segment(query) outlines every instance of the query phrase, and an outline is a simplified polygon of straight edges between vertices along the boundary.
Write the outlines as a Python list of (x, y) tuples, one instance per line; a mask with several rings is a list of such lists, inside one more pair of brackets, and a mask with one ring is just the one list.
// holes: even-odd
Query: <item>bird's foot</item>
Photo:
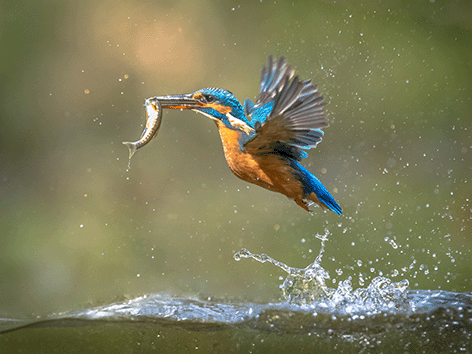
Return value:
[(312, 212), (314, 212), (309, 208), (315, 203), (309, 200), (303, 199), (294, 199), (295, 203), (304, 209), (305, 210), (311, 213)]

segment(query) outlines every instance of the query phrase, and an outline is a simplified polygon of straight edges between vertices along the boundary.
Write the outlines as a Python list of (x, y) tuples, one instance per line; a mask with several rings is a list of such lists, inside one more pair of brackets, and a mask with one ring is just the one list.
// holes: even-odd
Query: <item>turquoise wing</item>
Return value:
[(261, 90), (254, 105), (249, 99), (245, 101), (245, 112), (256, 132), (255, 136), (244, 145), (246, 149), (256, 154), (277, 153), (284, 156), (292, 158), (298, 161), (307, 156), (306, 150), (315, 147), (322, 139), (323, 133), (321, 128), (328, 126), (322, 103), (323, 98), (317, 90), (317, 86), (312, 84), (310, 80), (301, 81), (298, 76), (294, 76), (294, 71), (282, 56), (277, 62), (270, 55), (268, 67), (263, 68), (261, 78)]

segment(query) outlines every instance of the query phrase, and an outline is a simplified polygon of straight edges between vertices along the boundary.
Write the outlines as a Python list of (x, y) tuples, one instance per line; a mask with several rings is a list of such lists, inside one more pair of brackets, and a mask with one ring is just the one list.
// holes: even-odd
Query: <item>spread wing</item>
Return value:
[(261, 80), (261, 90), (254, 105), (247, 99), (245, 103), (246, 116), (251, 119), (251, 123), (257, 134), (244, 145), (247, 151), (254, 154), (264, 154), (275, 153), (292, 158), (298, 161), (307, 156), (305, 149), (314, 148), (322, 139), (323, 133), (320, 129), (328, 125), (323, 109), (322, 96), (317, 90), (316, 85), (311, 84), (311, 80), (301, 81), (298, 76), (294, 76), (294, 71), (282, 56), (276, 63), (270, 55), (268, 67), (263, 68)]

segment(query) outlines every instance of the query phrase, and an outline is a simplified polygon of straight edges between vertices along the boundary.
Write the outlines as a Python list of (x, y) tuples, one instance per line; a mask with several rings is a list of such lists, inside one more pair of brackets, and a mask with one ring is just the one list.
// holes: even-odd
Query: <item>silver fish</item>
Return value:
[(123, 142), (123, 144), (127, 146), (129, 150), (129, 160), (137, 150), (151, 141), (152, 138), (156, 136), (161, 124), (162, 118), (162, 108), (160, 103), (157, 99), (153, 98), (145, 99), (146, 119), (146, 124), (141, 136), (139, 140), (135, 142)]

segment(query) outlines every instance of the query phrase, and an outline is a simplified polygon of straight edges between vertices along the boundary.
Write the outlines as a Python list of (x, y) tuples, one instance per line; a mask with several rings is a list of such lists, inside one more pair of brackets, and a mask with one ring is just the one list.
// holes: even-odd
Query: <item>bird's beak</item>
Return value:
[(198, 100), (194, 99), (192, 94), (183, 94), (179, 95), (175, 95), (161, 96), (154, 97), (151, 99), (157, 99), (160, 103), (162, 108), (171, 109), (194, 109), (200, 106)]

